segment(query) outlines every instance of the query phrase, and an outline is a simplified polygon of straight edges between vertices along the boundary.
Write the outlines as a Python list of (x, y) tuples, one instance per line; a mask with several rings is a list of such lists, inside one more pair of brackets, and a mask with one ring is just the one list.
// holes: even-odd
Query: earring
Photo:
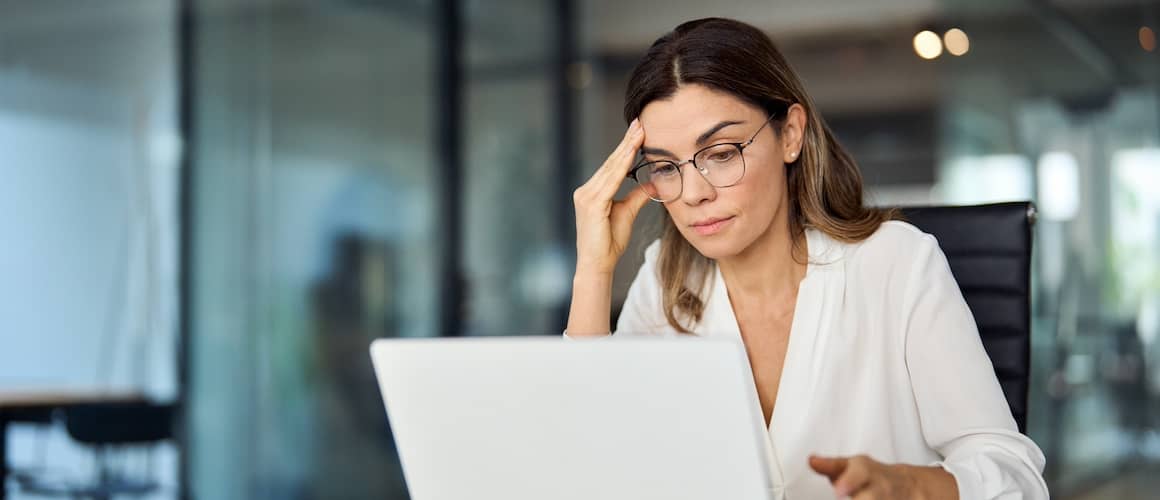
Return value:
[(798, 152), (794, 151), (796, 152), (791, 152), (790, 155), (791, 158), (796, 159)]

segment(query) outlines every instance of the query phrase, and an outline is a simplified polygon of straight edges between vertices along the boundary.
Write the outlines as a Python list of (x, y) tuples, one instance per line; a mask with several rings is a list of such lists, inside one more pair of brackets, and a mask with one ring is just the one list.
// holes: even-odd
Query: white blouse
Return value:
[[(941, 466), (955, 477), (961, 499), (1048, 499), (1048, 491), (1042, 476), (1045, 458), (1035, 443), (1019, 432), (981, 342), (977, 327), (935, 238), (906, 223), (893, 221), (884, 223), (870, 238), (855, 244), (841, 243), (814, 229), (806, 229), (809, 255), (806, 277), (800, 282), (788, 346), (768, 434), (770, 443), (772, 488), (775, 498), (801, 499), (832, 498), (833, 490), (827, 479), (808, 468), (808, 455), (838, 456), (867, 455), (880, 462)], [(647, 247), (644, 264), (631, 285), (617, 325), (617, 335), (677, 335), (664, 317), (657, 265), (659, 241)], [(697, 336), (742, 338), (721, 272), (715, 266), (706, 289), (704, 318), (691, 329)]]

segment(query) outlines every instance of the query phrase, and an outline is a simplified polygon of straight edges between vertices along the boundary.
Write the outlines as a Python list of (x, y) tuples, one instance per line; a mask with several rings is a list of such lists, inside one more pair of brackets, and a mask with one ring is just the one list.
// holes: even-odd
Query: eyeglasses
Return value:
[(678, 199), (683, 192), (683, 176), (680, 168), (686, 164), (692, 164), (711, 186), (722, 188), (739, 184), (745, 173), (744, 149), (753, 143), (757, 136), (775, 117), (781, 115), (780, 111), (770, 115), (748, 141), (741, 143), (719, 143), (704, 148), (695, 153), (691, 159), (679, 163), (668, 160), (661, 160), (643, 163), (635, 167), (628, 173), (628, 177), (634, 179), (646, 192), (652, 200), (665, 203)]

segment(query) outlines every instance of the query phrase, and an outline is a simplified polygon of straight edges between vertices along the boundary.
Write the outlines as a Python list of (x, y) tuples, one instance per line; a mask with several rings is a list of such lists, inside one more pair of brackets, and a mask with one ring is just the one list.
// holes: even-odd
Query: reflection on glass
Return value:
[(405, 484), (367, 350), (371, 341), (380, 337), (437, 335), (438, 225), (434, 201), (441, 177), (434, 161), (432, 28), (426, 5), (395, 11), (363, 2), (289, 2), (225, 10), (198, 23), (195, 119), (197, 137), (194, 178), (195, 218), (193, 281), (191, 480), (197, 498), (257, 499), (406, 498)]

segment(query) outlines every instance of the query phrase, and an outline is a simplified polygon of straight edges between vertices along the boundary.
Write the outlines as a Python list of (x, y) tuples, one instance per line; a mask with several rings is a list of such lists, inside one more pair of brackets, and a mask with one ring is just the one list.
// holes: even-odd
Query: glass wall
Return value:
[(403, 498), (405, 490), (368, 355), (369, 342), (374, 338), (437, 335), (438, 225), (436, 194), (442, 179), (434, 158), (435, 66), (431, 7), (422, 3), (275, 1), (197, 1), (194, 180), (192, 379), (192, 493), (199, 498)]
[[(192, 282), (191, 481), (194, 495), (206, 498), (405, 498), (405, 488), (366, 350), (372, 338), (559, 333), (571, 280), (570, 187), (556, 166), (559, 79), (554, 77), (556, 12), (540, 2), (465, 3), (461, 5), (458, 124), (461, 141), (437, 135), (448, 110), (438, 76), (451, 53), (440, 41), (445, 14), (430, 2), (204, 0), (195, 2)], [(460, 194), (457, 224), (440, 202), (450, 191)], [(440, 295), (440, 284), (453, 275), (461, 302)], [(461, 166), (441, 160), (448, 147), (460, 150)], [(447, 269), (440, 256), (452, 251), (456, 269)], [(442, 331), (458, 321), (460, 331)]]
[(54, 2), (7, 1), (0, 24), (0, 223), (7, 244), (0, 245), (0, 361), (0, 388), (119, 389), (144, 391), (159, 399), (176, 398), (177, 202), (180, 146), (176, 116), (178, 89), (173, 2), (118, 0), (103, 7), (62, 12)]
[(548, 334), (562, 332), (561, 313), (571, 288), (572, 236), (567, 228), (571, 190), (561, 195), (561, 179), (567, 184), (568, 163), (558, 161), (559, 142), (555, 133), (560, 111), (553, 74), (558, 28), (554, 28), (554, 3), (530, 1), (467, 3), (465, 50), (465, 147), (462, 261), (466, 271), (465, 335)]
[[(0, 396), (14, 392), (31, 396), (108, 393), (139, 394), (162, 403), (171, 403), (180, 397), (177, 377), (179, 224), (178, 203), (181, 145), (178, 127), (179, 82), (175, 0), (117, 0), (89, 3), (36, 0), (0, 1), (0, 236)], [(69, 481), (80, 485), (94, 480), (92, 451), (71, 439), (61, 424), (18, 422), (8, 428), (8, 466), (41, 481)], [(177, 450), (168, 443), (152, 449), (161, 498), (177, 495)], [(14, 481), (7, 485), (13, 499), (22, 497)]]

